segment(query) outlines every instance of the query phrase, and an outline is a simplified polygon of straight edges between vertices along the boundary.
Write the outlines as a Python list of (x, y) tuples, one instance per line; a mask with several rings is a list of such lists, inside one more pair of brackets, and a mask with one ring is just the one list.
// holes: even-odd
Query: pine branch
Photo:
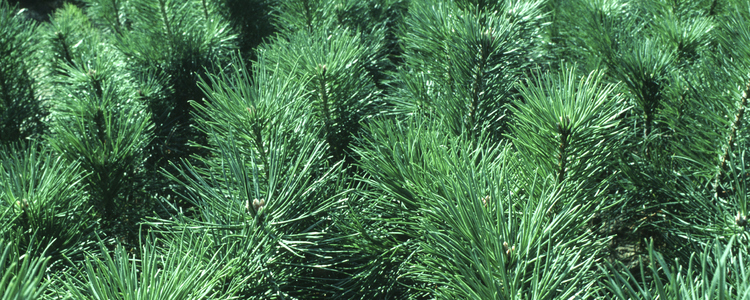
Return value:
[(562, 183), (566, 178), (566, 170), (569, 157), (568, 153), (569, 149), (569, 139), (571, 132), (570, 127), (571, 125), (570, 118), (566, 116), (565, 120), (561, 120), (557, 124), (557, 132), (559, 135), (558, 163), (557, 180), (558, 183)]
[[(166, 5), (165, 0), (158, 0), (159, 8), (162, 20), (163, 25), (164, 24), (166, 31), (166, 36), (169, 41), (171, 41), (172, 40), (174, 36), (172, 32), (170, 19), (167, 13)], [(167, 44), (171, 45), (171, 42)]]
[(16, 12), (16, 6), (11, 6), (5, 1), (0, 1), (0, 54), (0, 145), (17, 142), (25, 142), (29, 139), (37, 137), (46, 128), (43, 123), (46, 113), (42, 104), (38, 98), (41, 93), (37, 89), (37, 79), (32, 77), (34, 68), (39, 62), (33, 60), (40, 49), (40, 44), (35, 38), (38, 32), (37, 27), (32, 22)]
[(744, 117), (745, 108), (747, 107), (748, 97), (750, 93), (750, 80), (743, 91), (742, 91), (737, 112), (736, 113), (734, 122), (732, 124), (732, 128), (728, 138), (727, 145), (723, 148), (725, 148), (719, 167), (719, 174), (716, 176), (719, 177), (725, 172), (727, 163), (735, 141), (734, 141), (737, 135), (737, 131), (741, 128)]

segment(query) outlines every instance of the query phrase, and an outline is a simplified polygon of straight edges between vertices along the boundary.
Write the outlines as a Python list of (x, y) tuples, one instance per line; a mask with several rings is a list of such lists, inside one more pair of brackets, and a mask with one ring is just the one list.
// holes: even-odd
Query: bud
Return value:
[(16, 207), (21, 210), (25, 210), (28, 209), (29, 205), (28, 201), (24, 197), (24, 199), (16, 201)]
[(318, 64), (318, 69), (321, 70), (321, 74), (324, 75), (326, 74), (327, 69), (327, 65), (323, 64)]
[(507, 242), (503, 242), (503, 246), (505, 251), (506, 257), (506, 259), (510, 259), (510, 255), (514, 252), (515, 252), (515, 245), (511, 247), (509, 246)]
[(487, 28), (483, 33), (484, 37), (489, 39), (490, 43), (494, 43), (495, 39), (494, 30), (491, 28)]
[(259, 199), (261, 200), (255, 199), (254, 199), (252, 204), (254, 209), (257, 213), (265, 204), (265, 203), (264, 199)]
[(739, 211), (736, 217), (735, 216), (735, 221), (738, 226), (742, 226), (743, 227), (747, 225), (747, 218), (746, 216), (742, 216), (740, 212)]

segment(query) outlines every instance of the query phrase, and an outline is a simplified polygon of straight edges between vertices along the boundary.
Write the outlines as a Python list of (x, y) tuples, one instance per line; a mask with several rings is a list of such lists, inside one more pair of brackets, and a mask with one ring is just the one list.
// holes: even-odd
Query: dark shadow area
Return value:
[(28, 18), (33, 19), (40, 22), (45, 22), (49, 21), (50, 17), (54, 10), (61, 7), (67, 1), (63, 0), (9, 0), (10, 5), (16, 6), (21, 9), (27, 9), (24, 13)]

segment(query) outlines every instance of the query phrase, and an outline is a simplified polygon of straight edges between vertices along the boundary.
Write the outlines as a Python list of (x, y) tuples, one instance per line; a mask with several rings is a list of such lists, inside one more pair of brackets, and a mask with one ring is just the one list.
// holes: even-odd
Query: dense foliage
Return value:
[(336, 0), (79, 0), (63, 4), (44, 23), (30, 19), (28, 11), (0, 0), (0, 299), (698, 299), (750, 299), (748, 195), (750, 129), (746, 112), (750, 90), (750, 2), (731, 0), (506, 0), (502, 1)]

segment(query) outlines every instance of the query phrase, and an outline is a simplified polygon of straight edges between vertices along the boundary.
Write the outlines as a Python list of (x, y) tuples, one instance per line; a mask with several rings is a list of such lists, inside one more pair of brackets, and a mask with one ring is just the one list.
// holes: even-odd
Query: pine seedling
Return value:
[(726, 244), (718, 239), (705, 245), (702, 250), (690, 256), (687, 267), (677, 261), (671, 264), (659, 253), (655, 250), (653, 241), (649, 242), (648, 250), (649, 260), (646, 267), (640, 267), (640, 274), (634, 274), (628, 270), (621, 271), (619, 267), (608, 264), (607, 287), (616, 299), (750, 299), (750, 282), (746, 267), (747, 259), (747, 245), (737, 245), (737, 241), (733, 236)]
[[(397, 25), (396, 21), (402, 19), (400, 13), (404, 12), (407, 6), (405, 2), (398, 0), (375, 0), (361, 1), (347, 0), (327, 1), (307, 0), (305, 1), (279, 1), (275, 4), (274, 25), (282, 36), (291, 36), (296, 33), (304, 32), (311, 33), (318, 31), (328, 32), (333, 31), (338, 27), (347, 29), (360, 35), (359, 41), (368, 45), (363, 47), (368, 48), (372, 47), (376, 52), (374, 56), (363, 62), (367, 71), (374, 76), (379, 87), (385, 78), (384, 69), (394, 67), (385, 60), (388, 54), (394, 54), (397, 50), (395, 31)], [(397, 57), (391, 57), (393, 61)]]
[(282, 35), (289, 35), (296, 32), (302, 32), (311, 33), (322, 30), (327, 31), (336, 27), (337, 23), (336, 14), (336, 8), (342, 5), (336, 1), (302, 0), (304, 1), (277, 1), (273, 7), (276, 12), (274, 20), (274, 25)]
[[(736, 122), (737, 114), (741, 107), (736, 106), (737, 99), (725, 88), (734, 84), (726, 73), (714, 71), (724, 68), (720, 61), (712, 59), (713, 55), (702, 53), (703, 57), (684, 70), (666, 91), (667, 106), (662, 110), (664, 124), (669, 130), (664, 139), (665, 153), (672, 154), (663, 168), (672, 170), (668, 180), (673, 181), (660, 191), (670, 196), (660, 201), (659, 208), (666, 213), (667, 221), (654, 224), (659, 233), (676, 239), (670, 244), (678, 249), (687, 242), (705, 243), (717, 236), (734, 236), (743, 228), (736, 225), (735, 217), (742, 209), (741, 202), (747, 191), (739, 185), (743, 180), (745, 155), (739, 146), (747, 143), (742, 122)], [(672, 247), (658, 249), (668, 256), (678, 255), (686, 260), (690, 253), (671, 253)]]
[(4, 288), (0, 292), (0, 299), (4, 300), (27, 299), (41, 299), (46, 289), (50, 282), (44, 280), (45, 276), (46, 267), (49, 261), (49, 257), (45, 257), (44, 251), (37, 255), (30, 250), (34, 247), (29, 247), (26, 253), (23, 254), (16, 243), (11, 240), (0, 238), (0, 286)]
[(724, 146), (724, 152), (721, 158), (718, 177), (724, 172), (734, 148), (743, 137), (739, 134), (746, 131), (746, 110), (750, 96), (750, 76), (747, 75), (750, 70), (750, 65), (747, 61), (750, 57), (750, 48), (743, 43), (750, 41), (750, 31), (744, 25), (750, 18), (750, 6), (746, 5), (737, 5), (735, 9), (722, 19), (719, 30), (719, 38), (721, 49), (724, 55), (719, 58), (725, 67), (731, 85), (723, 88), (728, 90), (735, 103), (733, 113), (734, 117), (732, 121), (731, 127), (727, 142)]
[(637, 8), (627, 1), (615, 0), (594, 1), (588, 0), (581, 0), (573, 3), (567, 10), (568, 18), (574, 18), (579, 21), (573, 23), (580, 35), (570, 29), (566, 38), (571, 40), (575, 53), (579, 53), (589, 66), (614, 65), (618, 52), (621, 48), (622, 43), (641, 34), (642, 26), (637, 20)]
[[(692, 59), (678, 65), (680, 71), (664, 90), (665, 105), (660, 112), (663, 116), (660, 123), (668, 130), (661, 140), (672, 159), (662, 162), (662, 170), (671, 170), (674, 184), (662, 190), (669, 194), (668, 201), (662, 200), (661, 208), (669, 216), (669, 222), (654, 225), (667, 236), (678, 237), (702, 244), (717, 236), (734, 236), (741, 233), (745, 226), (736, 225), (744, 219), (746, 190), (743, 185), (746, 156), (741, 146), (747, 144), (745, 107), (742, 92), (747, 83), (747, 65), (740, 60), (730, 59), (742, 54), (742, 47), (736, 47), (736, 39), (747, 39), (741, 28), (736, 30), (725, 22), (740, 16), (728, 14), (717, 19), (722, 20), (705, 40), (720, 42), (716, 44), (699, 44)], [(672, 243), (677, 246), (684, 243), (677, 239)], [(696, 18), (693, 13), (681, 13)], [(688, 253), (682, 253), (682, 257), (687, 257)], [(683, 24), (683, 28), (692, 28)], [(740, 73), (733, 73), (744, 68)]]
[(318, 138), (321, 129), (315, 125), (311, 110), (306, 107), (308, 95), (300, 82), (261, 68), (274, 66), (262, 61), (255, 64), (256, 71), (252, 80), (243, 64), (237, 60), (227, 72), (208, 76), (208, 80), (201, 84), (209, 98), (205, 105), (196, 105), (200, 127), (209, 135), (209, 149), (213, 155), (199, 161), (200, 165), (185, 161), (179, 177), (169, 176), (187, 191), (182, 195), (196, 207), (196, 215), (177, 215), (174, 221), (161, 221), (168, 231), (176, 233), (198, 231), (213, 239), (213, 249), (232, 268), (224, 291), (249, 299), (297, 297), (303, 298), (312, 294), (318, 284), (314, 273), (331, 253), (320, 240), (326, 238), (327, 214), (338, 204), (333, 196), (338, 192), (337, 179), (341, 174), (341, 164), (329, 166), (327, 145)]
[(631, 107), (627, 112), (616, 116), (623, 126), (620, 132), (612, 138), (612, 144), (618, 146), (609, 149), (610, 177), (604, 181), (611, 185), (602, 195), (619, 199), (623, 205), (606, 213), (617, 217), (614, 222), (608, 221), (610, 230), (618, 226), (627, 226), (626, 234), (619, 235), (613, 243), (625, 242), (632, 236), (639, 240), (646, 236), (658, 236), (661, 241), (669, 241), (675, 238), (656, 229), (663, 224), (665, 212), (680, 196), (677, 190), (679, 178), (673, 172), (676, 165), (671, 149), (673, 133), (678, 128), (670, 128), (668, 118), (674, 111), (672, 105), (676, 102), (671, 85), (678, 81), (678, 63), (676, 48), (668, 47), (670, 42), (664, 35), (646, 24), (664, 22), (661, 8), (644, 2), (608, 1), (583, 1), (579, 10), (575, 10), (580, 16), (583, 34), (574, 39), (580, 53), (589, 64), (605, 71), (603, 81), (619, 83), (619, 87), (611, 92), (622, 98), (624, 103)]
[(127, 0), (84, 0), (83, 3), (85, 4), (86, 14), (94, 23), (96, 27), (101, 29), (110, 34), (121, 34), (128, 29), (127, 23), (128, 17)]
[(696, 12), (697, 9), (674, 7), (667, 6), (657, 11), (657, 15), (658, 29), (654, 30), (663, 47), (669, 49), (675, 49), (675, 55), (679, 65), (690, 65), (698, 61), (707, 54), (706, 50), (710, 48), (715, 43), (713, 39), (714, 35), (712, 32), (715, 26), (712, 18), (700, 14)]
[(124, 62), (115, 49), (105, 43), (99, 43), (94, 35), (90, 40), (84, 41), (82, 56), (73, 60), (73, 64), (63, 64), (56, 79), (58, 93), (53, 106), (53, 120), (51, 133), (48, 139), (53, 148), (70, 161), (80, 161), (82, 168), (90, 173), (86, 181), (89, 187), (95, 209), (106, 219), (113, 220), (120, 212), (122, 202), (136, 196), (136, 183), (140, 181), (146, 156), (145, 147), (151, 142), (153, 126), (148, 109), (138, 96), (132, 77), (126, 72), (122, 72)]
[[(213, 62), (220, 66), (220, 62), (225, 61), (235, 47), (236, 34), (232, 30), (229, 24), (215, 8), (215, 5), (207, 5), (205, 0), (182, 1), (160, 0), (140, 0), (130, 2), (127, 8), (127, 18), (124, 22), (130, 24), (130, 30), (122, 34), (117, 45), (127, 56), (135, 60), (140, 67), (151, 69), (160, 69), (176, 76), (175, 80), (189, 79), (183, 76), (194, 76), (193, 72), (203, 72), (202, 67), (213, 67), (209, 62)], [(177, 89), (191, 82), (173, 82), (176, 93), (185, 93)], [(181, 67), (186, 69), (181, 71), (189, 73), (179, 75), (171, 71), (180, 71)], [(196, 96), (189, 99), (199, 100)], [(194, 83), (196, 78), (192, 78)]]
[[(594, 206), (590, 204), (580, 205), (570, 201), (556, 191), (561, 189), (543, 180), (529, 182), (522, 176), (516, 175), (512, 161), (516, 158), (507, 144), (496, 159), (503, 161), (494, 165), (486, 163), (477, 168), (456, 169), (456, 177), (446, 181), (446, 198), (439, 197), (431, 202), (437, 203), (425, 212), (425, 217), (433, 222), (426, 222), (426, 238), (421, 244), (424, 262), (412, 269), (413, 275), (424, 278), (434, 290), (435, 297), (445, 299), (565, 299), (594, 297), (598, 290), (594, 279), (596, 274), (589, 271), (599, 259), (604, 240), (587, 233), (586, 225), (592, 217), (589, 212)], [(514, 184), (519, 184), (528, 190), (542, 190), (539, 194), (513, 194)], [(564, 206), (556, 212), (553, 207)], [(483, 194), (486, 199), (486, 203), (480, 200)]]
[(510, 136), (513, 143), (525, 161), (536, 170), (541, 178), (554, 178), (559, 184), (566, 181), (575, 182), (577, 192), (588, 191), (592, 197), (607, 181), (606, 174), (614, 163), (609, 156), (620, 146), (618, 138), (622, 133), (619, 118), (628, 110), (622, 99), (615, 92), (615, 86), (602, 83), (604, 73), (600, 71), (591, 72), (588, 76), (578, 77), (575, 65), (563, 65), (564, 71), (560, 74), (544, 73), (532, 77), (518, 87), (522, 102), (515, 103), (509, 107), (515, 117)]
[(276, 6), (275, 25), (282, 36), (290, 36), (304, 32), (312, 33), (318, 31), (334, 33), (339, 29), (347, 28), (351, 35), (356, 33), (361, 48), (367, 48), (367, 58), (358, 63), (364, 67), (373, 79), (377, 87), (381, 89), (385, 89), (385, 83), (389, 78), (387, 72), (395, 70), (398, 49), (396, 33), (396, 28), (407, 5), (403, 0), (370, 0), (366, 1), (348, 0), (338, 0), (336, 1), (278, 1)]
[(61, 258), (77, 260), (86, 246), (87, 237), (95, 227), (87, 203), (88, 198), (84, 183), (86, 177), (78, 161), (70, 162), (57, 155), (47, 147), (37, 144), (32, 144), (27, 146), (0, 146), (0, 210), (5, 212), (0, 218), (3, 225), (0, 231), (0, 238), (12, 238), (13, 243), (22, 250), (31, 252), (33, 242), (49, 245), (47, 254), (55, 259), (53, 266)]
[(446, 122), (445, 126), (457, 134), (467, 134), (477, 136), (484, 132), (489, 132), (498, 141), (505, 132), (508, 118), (505, 106), (513, 97), (512, 86), (537, 57), (535, 56), (537, 44), (535, 38), (542, 29), (541, 2), (504, 2), (496, 10), (472, 8), (463, 9), (451, 2), (435, 4), (417, 1), (412, 3), (399, 35), (403, 49), (404, 66), (395, 76), (394, 84), (397, 88), (392, 100), (399, 114), (434, 114)]
[[(674, 76), (674, 72), (677, 68), (677, 45), (686, 42), (683, 37), (670, 37), (668, 32), (663, 32), (644, 26), (647, 21), (659, 22), (662, 27), (678, 26), (659, 14), (663, 9), (645, 4), (639, 6), (616, 1), (584, 1), (583, 22), (586, 30), (579, 41), (591, 57), (599, 57), (603, 65), (608, 68), (608, 76), (615, 81), (622, 82), (627, 97), (632, 103), (636, 126), (636, 135), (644, 146), (645, 155), (651, 157), (660, 148), (658, 144), (652, 145), (658, 137), (664, 134), (663, 118), (661, 111), (668, 106), (667, 88)], [(682, 49), (687, 51), (696, 50), (697, 46), (690, 49)], [(684, 28), (670, 28), (674, 31), (683, 29)], [(696, 37), (686, 37), (692, 39)]]
[(82, 280), (71, 276), (65, 282), (71, 299), (123, 299), (215, 299), (218, 284), (224, 277), (225, 271), (220, 263), (218, 253), (208, 253), (210, 240), (205, 237), (191, 238), (163, 246), (166, 242), (149, 236), (142, 243), (138, 259), (123, 246), (118, 244), (112, 253), (101, 240), (99, 244), (100, 252), (87, 255), (85, 266), (82, 270), (84, 276)]
[(278, 38), (265, 45), (258, 53), (269, 67), (265, 71), (277, 76), (288, 76), (290, 80), (303, 83), (305, 91), (309, 93), (309, 106), (314, 113), (315, 121), (321, 129), (321, 139), (325, 140), (334, 161), (345, 159), (350, 164), (353, 160), (350, 148), (352, 140), (359, 133), (360, 123), (377, 114), (378, 97), (380, 93), (366, 69), (367, 62), (374, 59), (379, 46), (361, 41), (362, 35), (348, 30), (336, 28), (329, 30), (320, 29), (311, 33), (302, 31), (291, 33), (287, 36)]
[[(337, 295), (342, 298), (361, 299), (401, 297), (405, 299), (429, 297), (435, 289), (429, 282), (410, 271), (420, 265), (421, 255), (420, 243), (425, 236), (423, 211), (428, 210), (435, 204), (429, 196), (438, 192), (440, 182), (433, 179), (449, 177), (458, 162), (449, 154), (476, 147), (460, 142), (440, 125), (440, 120), (417, 117), (399, 121), (383, 118), (378, 118), (364, 126), (364, 133), (354, 149), (359, 157), (357, 166), (362, 172), (347, 204), (348, 208), (337, 223), (337, 228), (345, 233), (349, 233), (348, 238), (341, 241), (342, 255), (351, 263), (341, 265), (342, 271), (352, 274), (350, 278), (345, 278), (338, 285), (341, 289)], [(477, 150), (468, 155), (496, 157), (492, 150)]]
[[(564, 266), (563, 261), (576, 262), (592, 266), (602, 242), (583, 233), (592, 203), (581, 206), (562, 198), (552, 185), (545, 186), (522, 175), (522, 161), (508, 144), (496, 144), (487, 136), (478, 140), (454, 135), (437, 120), (425, 121), (417, 117), (400, 122), (379, 120), (367, 126), (367, 133), (357, 149), (362, 157), (359, 168), (364, 171), (360, 195), (351, 201), (352, 209), (348, 228), (358, 233), (349, 247), (362, 262), (351, 281), (344, 282), (343, 297), (380, 298), (398, 295), (406, 299), (429, 297), (460, 298), (517, 297), (516, 293), (535, 294), (538, 298), (582, 294), (590, 280), (585, 266), (578, 270), (575, 264)], [(564, 287), (550, 278), (567, 278), (571, 280)], [(559, 205), (565, 213), (555, 214), (550, 209)], [(552, 266), (557, 271), (542, 271), (543, 265)], [(551, 248), (563, 251), (545, 256)], [(540, 232), (558, 232), (548, 236)], [(577, 257), (588, 257), (579, 261)]]
[(45, 59), (43, 72), (40, 77), (46, 93), (45, 97), (50, 98), (52, 103), (56, 96), (55, 91), (59, 89), (57, 76), (63, 75), (63, 71), (66, 65), (73, 65), (77, 59), (89, 54), (92, 36), (101, 37), (82, 10), (73, 4), (67, 3), (61, 8), (55, 11), (49, 22), (41, 26), (40, 33), (44, 40), (44, 59)]
[(175, 1), (171, 0), (139, 0), (126, 2), (122, 21), (127, 29), (116, 36), (115, 47), (124, 54), (128, 61), (128, 67), (136, 78), (144, 78), (141, 82), (145, 83), (155, 79), (164, 88), (144, 97), (153, 115), (154, 131), (154, 140), (149, 147), (151, 151), (150, 166), (155, 172), (162, 167), (169, 168), (169, 164), (198, 153), (206, 154), (201, 147), (193, 147), (189, 144), (205, 145), (206, 136), (197, 130), (191, 116), (192, 108), (190, 101), (202, 102), (205, 96), (196, 83), (207, 71), (220, 71), (230, 60), (230, 56), (237, 48), (237, 34), (221, 12), (221, 7), (208, 0)]
[(35, 36), (37, 32), (37, 26), (23, 17), (16, 7), (3, 0), (0, 4), (0, 63), (0, 144), (8, 144), (14, 142), (18, 142), (37, 137), (44, 132), (45, 128), (44, 120), (46, 115), (44, 106), (40, 100), (40, 94), (35, 80), (33, 66), (37, 63), (33, 60), (35, 52), (39, 50), (39, 43)]

